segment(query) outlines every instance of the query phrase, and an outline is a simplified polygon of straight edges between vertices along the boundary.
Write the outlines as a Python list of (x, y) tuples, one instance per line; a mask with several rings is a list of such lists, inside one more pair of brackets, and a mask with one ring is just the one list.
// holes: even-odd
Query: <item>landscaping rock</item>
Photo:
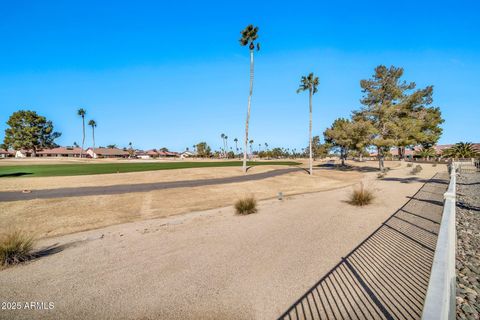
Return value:
[(456, 258), (457, 280), (457, 319), (480, 320), (480, 173), (469, 173), (460, 175), (457, 180), (457, 209), (456, 216), (457, 238), (457, 254)]

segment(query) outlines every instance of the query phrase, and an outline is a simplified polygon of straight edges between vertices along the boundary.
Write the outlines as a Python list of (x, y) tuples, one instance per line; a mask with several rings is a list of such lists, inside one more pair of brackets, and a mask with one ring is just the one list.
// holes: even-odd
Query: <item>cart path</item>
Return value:
[(147, 192), (156, 190), (191, 187), (209, 186), (214, 185), (235, 183), (260, 180), (279, 176), (298, 171), (304, 171), (304, 169), (297, 167), (292, 168), (276, 169), (271, 171), (253, 174), (221, 178), (189, 180), (151, 183), (133, 184), (127, 184), (107, 186), (80, 187), (72, 188), (45, 189), (41, 190), (32, 190), (28, 193), (24, 193), (20, 191), (8, 191), (0, 192), (0, 201), (17, 201), (39, 199), (44, 199), (102, 195), (110, 195), (140, 192)]

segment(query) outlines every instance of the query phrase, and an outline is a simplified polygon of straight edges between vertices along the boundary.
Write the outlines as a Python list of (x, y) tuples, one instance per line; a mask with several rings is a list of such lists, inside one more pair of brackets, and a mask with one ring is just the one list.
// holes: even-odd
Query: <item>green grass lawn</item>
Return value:
[[(56, 164), (32, 165), (0, 166), (0, 178), (13, 177), (36, 177), (59, 176), (87, 175), (100, 174), (148, 171), (155, 170), (165, 170), (191, 168), (242, 166), (242, 161), (227, 161), (225, 162), (177, 162), (155, 163), (103, 163), (81, 164)], [(248, 162), (248, 166), (269, 165), (298, 165), (301, 163), (290, 161), (277, 161), (267, 162), (258, 161), (256, 162)]]

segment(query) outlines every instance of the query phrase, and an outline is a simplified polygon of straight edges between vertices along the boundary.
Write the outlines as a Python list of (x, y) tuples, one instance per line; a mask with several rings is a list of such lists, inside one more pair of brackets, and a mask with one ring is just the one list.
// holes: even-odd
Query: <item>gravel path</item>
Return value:
[(480, 319), (480, 214), (480, 173), (462, 174), (457, 181), (458, 185), (457, 198), (457, 259), (456, 263), (457, 273), (457, 319)]

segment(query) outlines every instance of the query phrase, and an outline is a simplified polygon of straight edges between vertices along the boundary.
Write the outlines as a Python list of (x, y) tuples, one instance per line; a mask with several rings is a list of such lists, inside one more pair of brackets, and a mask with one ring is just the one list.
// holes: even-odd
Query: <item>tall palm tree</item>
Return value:
[(238, 140), (236, 137), (234, 140), (236, 148), (237, 153), (238, 151)]
[(307, 76), (302, 76), (300, 85), (298, 89), (297, 88), (297, 93), (303, 92), (309, 90), (309, 165), (310, 175), (314, 174), (313, 173), (312, 149), (312, 97), (318, 90), (319, 80), (317, 76), (316, 78), (312, 72)]
[(250, 148), (250, 152), (253, 156), (253, 146), (254, 140), (249, 140)]
[(268, 143), (265, 143), (265, 151), (268, 151)]
[(85, 120), (86, 110), (82, 108), (81, 108), (77, 110), (77, 115), (81, 116), (82, 118), (82, 138), (82, 142), (80, 154), (80, 158), (84, 157), (83, 156), (83, 152), (85, 140)]
[(228, 151), (228, 137), (229, 136), (225, 135), (225, 146), (226, 154)]
[[(250, 53), (250, 87), (249, 92), (247, 113), (245, 131), (244, 149), (243, 166), (243, 172), (246, 173), (247, 171), (247, 153), (248, 133), (250, 114), (252, 93), (253, 93), (254, 66), (254, 56), (255, 42), (258, 37), (258, 27), (254, 26), (250, 24), (245, 29), (241, 31), (241, 35), (240, 42), (241, 46), (248, 46)], [(260, 49), (260, 45), (257, 41), (256, 46), (258, 52)]]
[(223, 132), (221, 135), (222, 143), (223, 147), (222, 148), (222, 153), (224, 156), (225, 152), (225, 136), (226, 136)]
[(97, 125), (95, 121), (94, 120), (90, 120), (88, 123), (88, 125), (92, 127), (92, 132), (93, 148), (93, 158), (95, 158), (95, 128)]

